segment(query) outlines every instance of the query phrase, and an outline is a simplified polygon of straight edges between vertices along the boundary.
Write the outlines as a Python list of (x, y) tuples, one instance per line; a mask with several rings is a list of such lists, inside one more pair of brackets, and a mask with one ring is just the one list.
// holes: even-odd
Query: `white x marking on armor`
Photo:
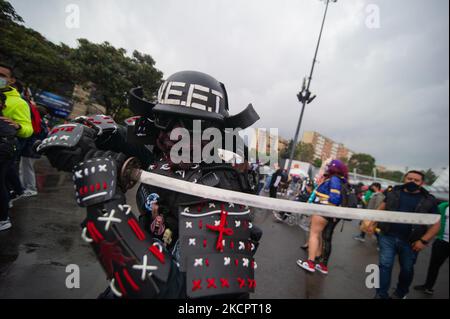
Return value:
[(125, 215), (128, 216), (131, 212), (131, 206), (129, 205), (118, 205), (119, 208), (122, 212), (126, 209)]
[(76, 171), (75, 174), (76, 178), (79, 179), (83, 178), (82, 172), (83, 174), (82, 170), (78, 170), (80, 171)]
[(196, 246), (196, 239), (195, 238), (191, 238), (190, 240), (189, 238), (189, 246)]
[(186, 229), (192, 229), (193, 227), (192, 222), (186, 222)]
[(236, 219), (235, 224), (236, 228), (239, 228), (241, 225), (241, 221), (237, 220)]
[(231, 258), (227, 257), (225, 257), (224, 260), (224, 265), (227, 266), (231, 264)]
[(109, 229), (112, 223), (121, 223), (122, 221), (121, 219), (117, 218), (114, 217), (115, 213), (116, 213), (115, 210), (112, 210), (109, 215), (107, 214), (104, 215), (104, 217), (100, 217), (99, 216), (98, 221), (101, 221), (106, 222), (105, 229), (105, 231), (109, 231)]
[(247, 267), (248, 269), (249, 265), (249, 259), (245, 258), (243, 258), (243, 267)]
[(204, 266), (203, 265), (203, 259), (201, 258), (199, 259), (195, 259), (194, 267)]
[(245, 248), (245, 243), (240, 241), (239, 244), (239, 250), (244, 250)]
[(143, 261), (142, 265), (135, 265), (134, 264), (133, 269), (138, 270), (142, 270), (142, 273), (141, 277), (142, 281), (145, 281), (147, 275), (147, 271), (149, 276), (152, 276), (152, 271), (154, 271), (158, 270), (158, 267), (156, 266), (148, 265), (147, 261), (148, 261), (147, 255), (144, 255), (143, 257)]
[(61, 135), (60, 140), (63, 140), (68, 141), (70, 137), (66, 135), (62, 136)]
[(107, 172), (107, 165), (99, 165), (99, 172)]

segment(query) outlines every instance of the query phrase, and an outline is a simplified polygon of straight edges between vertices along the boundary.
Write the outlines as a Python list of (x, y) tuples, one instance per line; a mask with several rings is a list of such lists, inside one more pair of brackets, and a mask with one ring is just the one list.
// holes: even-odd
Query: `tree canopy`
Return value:
[(135, 51), (129, 55), (125, 49), (115, 47), (107, 42), (99, 44), (93, 43), (86, 39), (79, 39), (77, 47), (72, 48), (63, 43), (55, 44), (47, 39), (39, 33), (23, 25), (24, 20), (17, 14), (13, 7), (8, 1), (0, 0), (0, 25), (1, 29), (0, 46), (0, 61), (6, 62), (15, 66), (15, 71), (20, 81), (34, 88), (50, 91), (70, 97), (75, 84), (92, 84), (95, 88), (94, 101), (106, 106), (108, 113), (114, 115), (122, 113), (126, 105), (126, 94), (132, 87), (143, 86), (146, 98), (153, 99), (162, 81), (163, 73), (155, 68), (155, 61), (150, 55)]
[[(294, 160), (297, 160), (310, 163), (313, 163), (314, 159), (314, 148), (312, 144), (308, 144), (302, 142), (297, 144), (295, 151)], [(288, 147), (280, 154), (282, 159), (289, 159), (291, 154), (291, 152), (293, 145), (293, 140), (290, 140)]]
[(356, 168), (357, 172), (357, 173), (365, 175), (370, 175), (369, 176), (373, 174), (373, 171), (376, 166), (376, 161), (374, 157), (368, 154), (354, 154), (350, 159), (348, 163), (350, 171), (354, 171)]

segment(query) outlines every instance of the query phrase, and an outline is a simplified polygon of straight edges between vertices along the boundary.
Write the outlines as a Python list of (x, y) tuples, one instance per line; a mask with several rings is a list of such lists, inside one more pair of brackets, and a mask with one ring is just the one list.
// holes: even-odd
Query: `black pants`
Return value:
[(323, 248), (322, 251), (321, 262), (326, 266), (328, 266), (329, 259), (331, 255), (332, 249), (332, 239), (335, 228), (340, 221), (340, 219), (327, 218), (328, 223), (322, 233)]
[(6, 182), (7, 172), (9, 171), (11, 164), (12, 161), (0, 160), (0, 221), (4, 221), (8, 219), (9, 201), (9, 191), (7, 187)]
[(269, 193), (271, 198), (277, 198), (277, 194), (278, 188), (276, 187), (270, 187), (270, 193)]
[(12, 161), (11, 161), (9, 165), (9, 168), (6, 173), (7, 187), (8, 185), (9, 190), (13, 190), (16, 195), (21, 195), (25, 192), (24, 191), (22, 184), (20, 180), (18, 166), (16, 162)]
[(426, 281), (425, 287), (432, 290), (435, 284), (441, 267), (446, 260), (449, 256), (449, 243), (445, 241), (437, 239), (433, 245), (431, 258)]

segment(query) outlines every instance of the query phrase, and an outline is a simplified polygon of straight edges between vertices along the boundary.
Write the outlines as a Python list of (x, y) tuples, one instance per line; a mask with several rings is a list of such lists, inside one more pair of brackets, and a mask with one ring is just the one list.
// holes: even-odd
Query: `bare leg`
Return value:
[(311, 227), (309, 239), (309, 260), (315, 260), (316, 257), (320, 257), (322, 252), (322, 233), (327, 224), (327, 220), (320, 216), (313, 216), (311, 222)]

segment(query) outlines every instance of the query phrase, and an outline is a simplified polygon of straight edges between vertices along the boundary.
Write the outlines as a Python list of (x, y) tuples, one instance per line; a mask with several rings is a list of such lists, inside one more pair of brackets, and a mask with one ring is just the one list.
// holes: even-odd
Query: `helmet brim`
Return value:
[(198, 109), (171, 105), (161, 104), (157, 104), (153, 109), (153, 114), (161, 114), (170, 115), (176, 117), (189, 118), (191, 119), (206, 120), (219, 123), (224, 123), (224, 116), (220, 114), (212, 112), (203, 111)]

